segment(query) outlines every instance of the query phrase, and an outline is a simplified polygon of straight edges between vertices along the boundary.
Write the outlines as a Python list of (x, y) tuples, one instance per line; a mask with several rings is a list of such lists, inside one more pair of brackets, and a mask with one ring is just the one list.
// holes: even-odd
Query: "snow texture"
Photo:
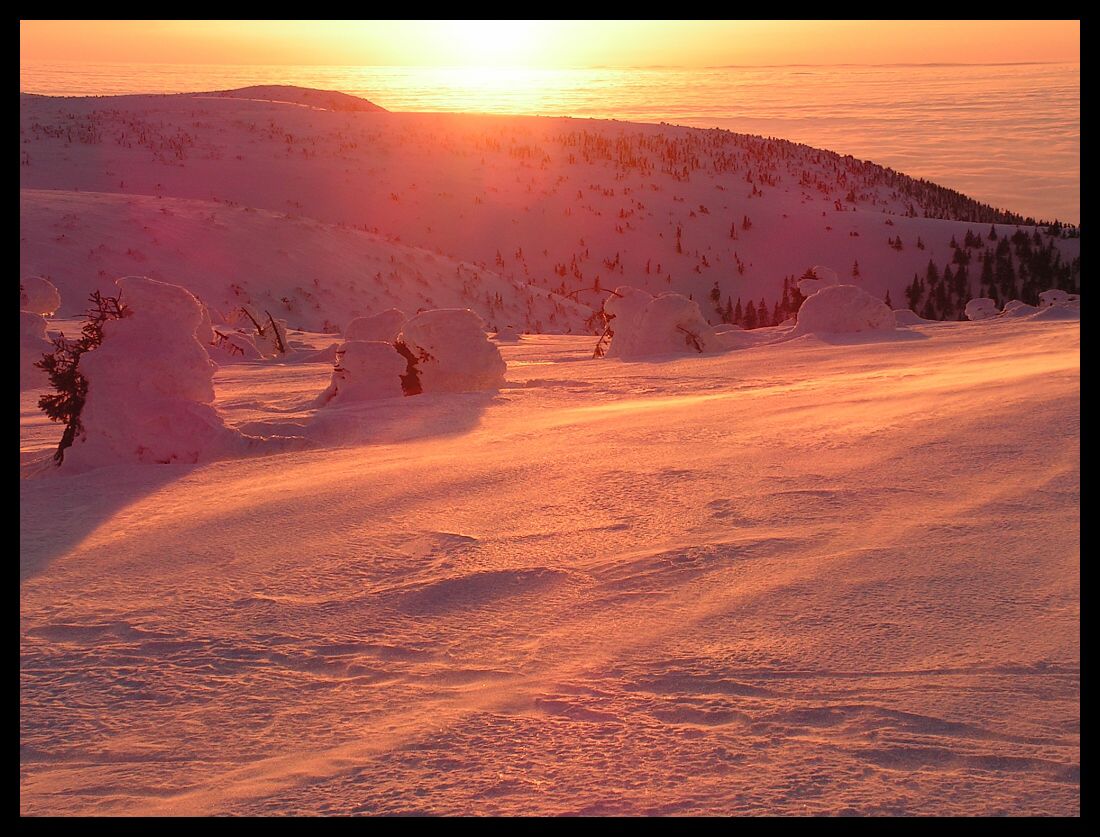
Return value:
[(216, 367), (195, 335), (203, 320), (200, 303), (183, 288), (143, 277), (125, 277), (115, 281), (129, 315), (103, 323), (103, 344), (82, 356), (78, 367), (88, 382), (88, 394), (81, 416), (84, 432), (65, 453), (64, 467), (71, 471), (125, 462), (162, 463), (193, 463), (221, 457), (244, 449), (248, 440), (226, 426), (214, 406), (213, 378)]
[(821, 288), (804, 301), (798, 313), (798, 322), (791, 336), (798, 336), (811, 333), (815, 334), (877, 332), (887, 332), (896, 330), (896, 320), (894, 312), (883, 302), (871, 296), (859, 287), (852, 285), (834, 285)]
[(439, 309), (420, 313), (405, 324), (400, 338), (418, 359), (419, 379), (424, 393), (449, 392), (476, 392), (496, 389), (503, 383), (506, 365), (497, 347), (487, 338), (481, 318), (470, 309)]
[(347, 326), (344, 333), (345, 339), (349, 341), (378, 341), (392, 344), (400, 334), (403, 326), (408, 318), (405, 313), (396, 308), (391, 308), (373, 315), (353, 319)]
[(674, 293), (666, 293), (653, 297), (643, 290), (621, 285), (605, 303), (605, 311), (615, 316), (611, 323), (614, 334), (607, 355), (627, 360), (685, 353), (694, 354), (718, 351), (724, 347), (719, 337), (703, 317), (696, 303), (687, 297)]
[(61, 297), (57, 288), (46, 278), (39, 276), (31, 276), (21, 280), (20, 309), (46, 316), (51, 316), (61, 307)]
[(336, 362), (329, 387), (316, 399), (316, 406), (343, 406), (353, 403), (402, 396), (401, 376), (406, 373), (407, 363), (390, 342), (350, 340), (336, 348)]

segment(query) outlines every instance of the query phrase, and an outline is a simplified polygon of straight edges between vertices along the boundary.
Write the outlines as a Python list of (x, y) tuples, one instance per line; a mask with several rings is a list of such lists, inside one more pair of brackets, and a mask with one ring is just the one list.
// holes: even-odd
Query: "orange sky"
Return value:
[(1080, 21), (20, 21), (20, 61), (134, 62), (175, 63), (527, 66), (558, 67), (674, 65), (883, 63), (1080, 62)]

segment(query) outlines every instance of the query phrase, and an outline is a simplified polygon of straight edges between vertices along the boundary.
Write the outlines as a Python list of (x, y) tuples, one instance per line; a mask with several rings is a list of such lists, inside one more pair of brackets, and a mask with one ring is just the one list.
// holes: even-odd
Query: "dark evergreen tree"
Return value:
[(745, 307), (745, 312), (743, 320), (743, 325), (745, 329), (755, 329), (757, 326), (757, 320), (756, 307), (750, 302)]
[(767, 305), (763, 297), (762, 297), (759, 302), (757, 310), (757, 321), (758, 327), (764, 327), (774, 325), (769, 319), (769, 314)]
[(91, 294), (90, 301), (93, 307), (89, 309), (79, 338), (72, 342), (61, 335), (53, 341), (55, 350), (34, 364), (46, 372), (54, 393), (41, 396), (38, 405), (52, 421), (65, 423), (65, 430), (53, 458), (59, 465), (63, 460), (65, 450), (71, 446), (83, 429), (80, 417), (88, 391), (88, 382), (79, 369), (79, 360), (84, 353), (100, 346), (103, 339), (102, 327), (107, 320), (121, 318), (129, 315), (129, 310), (121, 301), (121, 294), (117, 297), (105, 297), (97, 290)]

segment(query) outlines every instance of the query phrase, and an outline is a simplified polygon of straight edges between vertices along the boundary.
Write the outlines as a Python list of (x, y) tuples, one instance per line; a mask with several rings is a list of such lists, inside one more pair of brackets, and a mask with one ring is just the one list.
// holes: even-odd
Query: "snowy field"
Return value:
[[(533, 336), (503, 347), (508, 381), (498, 393), (391, 398), (329, 414), (323, 449), (189, 466), (124, 465), (21, 483), (21, 811), (31, 814), (350, 813), (769, 813), (1073, 814), (1079, 812), (1079, 323), (1020, 320), (915, 326), (885, 338), (805, 338), (716, 355), (634, 363), (590, 359), (593, 337)], [(216, 402), (230, 424), (252, 428), (308, 422), (319, 412), (306, 405), (329, 381), (327, 364), (241, 363), (218, 371)], [(21, 447), (31, 461), (59, 437), (23, 394)]]
[[(76, 100), (21, 96), (20, 809), (22, 814), (1078, 814), (1080, 809), (1080, 231), (1018, 226), (1022, 219), (872, 165), (779, 141), (664, 126), (581, 120), (386, 113), (305, 90), (249, 90), (242, 97), (145, 96)], [(59, 469), (50, 463), (63, 431), (36, 406), (46, 381), (34, 364), (57, 334), (78, 335), (90, 292), (120, 290), (130, 315), (104, 323), (103, 341), (78, 364), (89, 383), (82, 430)], [(765, 316), (763, 329), (727, 316), (733, 301)]]

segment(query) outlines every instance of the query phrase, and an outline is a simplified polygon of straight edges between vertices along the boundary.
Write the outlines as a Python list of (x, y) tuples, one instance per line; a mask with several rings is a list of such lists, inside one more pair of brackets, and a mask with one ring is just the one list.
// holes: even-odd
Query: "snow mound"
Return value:
[(423, 392), (470, 392), (496, 389), (503, 383), (506, 365), (497, 347), (487, 339), (482, 319), (470, 309), (439, 309), (421, 312), (404, 325), (400, 338), (416, 358), (420, 384)]
[(995, 301), (990, 298), (973, 298), (967, 302), (964, 313), (967, 319), (973, 321), (982, 320), (997, 316), (999, 312)]
[(1008, 301), (1005, 305), (1000, 315), (1002, 317), (1015, 318), (1029, 316), (1035, 313), (1039, 309), (1035, 306), (1029, 305), (1018, 299)]
[(32, 276), (20, 281), (20, 309), (45, 316), (51, 316), (60, 308), (61, 302), (60, 294), (56, 287), (46, 278), (39, 276)]
[(883, 302), (854, 285), (835, 285), (822, 288), (806, 299), (798, 313), (798, 323), (791, 336), (798, 336), (810, 333), (848, 333), (894, 331), (896, 327), (895, 313)]
[(837, 273), (833, 269), (819, 265), (815, 265), (810, 271), (815, 278), (802, 279), (799, 283), (799, 290), (803, 296), (808, 297), (816, 293), (823, 288), (838, 285), (839, 281)]
[(214, 408), (213, 376), (216, 368), (194, 334), (202, 322), (202, 310), (196, 298), (181, 287), (142, 277), (126, 277), (116, 280), (123, 304), (130, 310), (125, 317), (104, 322), (102, 345), (82, 356), (78, 367), (88, 382), (88, 394), (81, 416), (83, 431), (65, 455), (65, 468), (88, 468), (129, 461), (146, 463), (199, 462), (244, 450), (253, 440), (227, 427)]
[(896, 326), (916, 325), (935, 322), (921, 317), (909, 308), (905, 309), (894, 309), (894, 315)]
[(510, 325), (508, 325), (503, 328), (499, 329), (492, 339), (498, 342), (517, 342), (520, 340), (520, 336), (516, 329)]
[(1046, 308), (1058, 305), (1079, 307), (1080, 303), (1080, 296), (1076, 294), (1071, 294), (1063, 290), (1057, 289), (1050, 289), (1039, 294), (1040, 303), (1039, 308)]
[(395, 349), (391, 342), (350, 340), (336, 348), (336, 360), (329, 387), (316, 399), (315, 406), (341, 406), (347, 404), (386, 398), (403, 396), (401, 377), (406, 371), (406, 361)]
[(676, 293), (664, 293), (654, 298), (646, 292), (629, 286), (620, 286), (605, 304), (605, 311), (614, 315), (612, 327), (614, 334), (607, 356), (625, 359), (683, 353), (715, 352), (725, 347), (714, 330), (703, 317), (697, 305), (693, 300)]
[(392, 344), (397, 338), (408, 317), (400, 310), (396, 308), (391, 308), (371, 316), (359, 317), (352, 320), (345, 329), (344, 336), (346, 341), (378, 341)]
[(53, 351), (53, 345), (47, 338), (46, 331), (47, 325), (43, 316), (32, 311), (22, 310), (20, 314), (20, 390), (44, 388), (48, 385), (48, 377), (45, 372), (34, 364), (41, 360), (43, 355)]

